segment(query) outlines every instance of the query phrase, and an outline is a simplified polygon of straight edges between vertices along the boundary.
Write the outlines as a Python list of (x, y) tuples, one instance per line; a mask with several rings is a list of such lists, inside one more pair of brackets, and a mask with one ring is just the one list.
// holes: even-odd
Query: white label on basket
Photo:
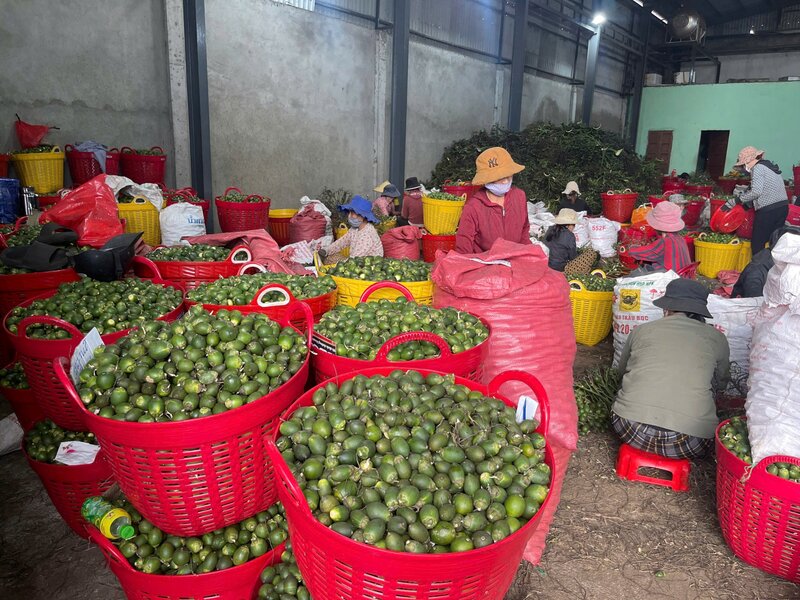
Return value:
[(55, 462), (62, 464), (71, 466), (92, 464), (95, 460), (96, 456), (100, 450), (99, 445), (78, 441), (67, 441), (60, 444), (55, 458)]
[(105, 345), (101, 338), (97, 329), (93, 328), (83, 339), (76, 348), (71, 359), (70, 375), (74, 383), (78, 385), (80, 372), (84, 369), (87, 363), (93, 358), (95, 349)]
[(521, 395), (518, 402), (516, 412), (516, 420), (518, 423), (529, 419), (534, 419), (539, 405), (537, 400), (526, 395)]

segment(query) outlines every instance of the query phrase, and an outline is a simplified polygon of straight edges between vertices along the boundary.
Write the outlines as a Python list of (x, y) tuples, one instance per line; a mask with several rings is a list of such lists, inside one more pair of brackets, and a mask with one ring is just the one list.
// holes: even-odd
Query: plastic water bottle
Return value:
[(116, 507), (100, 496), (88, 497), (82, 505), (81, 513), (85, 520), (93, 524), (107, 539), (131, 539), (135, 534), (135, 530), (131, 524), (131, 517), (124, 509)]

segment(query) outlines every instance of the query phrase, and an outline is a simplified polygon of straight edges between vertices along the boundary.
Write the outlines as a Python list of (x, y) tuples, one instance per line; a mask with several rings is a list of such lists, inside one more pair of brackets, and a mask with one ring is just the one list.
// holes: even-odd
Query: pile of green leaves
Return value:
[(54, 146), (50, 144), (41, 144), (31, 148), (27, 148), (19, 150), (13, 151), (12, 154), (23, 154), (46, 153), (50, 153), (54, 151)]
[(348, 203), (353, 196), (353, 192), (340, 188), (335, 190), (325, 187), (316, 198), (331, 211), (331, 217), (332, 225), (335, 229), (341, 223), (345, 223), (346, 219), (346, 215), (338, 207)]
[(612, 292), (616, 283), (616, 279), (609, 277), (604, 277), (597, 275), (587, 274), (589, 275), (577, 275), (570, 277), (570, 281), (576, 280), (581, 282), (587, 291), (606, 292)]
[(600, 195), (608, 190), (629, 188), (642, 194), (650, 190), (660, 190), (661, 166), (659, 162), (643, 160), (619, 135), (596, 128), (573, 123), (557, 125), (548, 123), (533, 123), (520, 132), (513, 132), (497, 127), (475, 133), (469, 138), (456, 141), (447, 148), (432, 174), (430, 185), (441, 186), (445, 180), (471, 180), (475, 172), (475, 160), (479, 153), (493, 146), (501, 146), (510, 152), (515, 162), (526, 165), (526, 169), (513, 177), (515, 185), (523, 189), (530, 201), (556, 202), (568, 181), (577, 180), (583, 196), (595, 214), (601, 211)]
[(699, 238), (699, 242), (700, 241), (713, 244), (729, 244), (738, 237), (733, 234), (729, 234), (712, 232), (711, 233), (707, 233), (701, 238)]
[(621, 377), (617, 370), (609, 367), (597, 369), (588, 373), (574, 385), (575, 398), (578, 410), (578, 421), (579, 431), (582, 435), (592, 432), (598, 432), (607, 431), (611, 426), (611, 407), (621, 386)]
[(695, 171), (689, 175), (687, 182), (688, 185), (699, 186), (704, 186), (715, 185), (715, 182), (707, 172), (703, 171)]
[(137, 155), (146, 156), (160, 156), (164, 154), (163, 150), (156, 148), (152, 148), (150, 149), (134, 149), (126, 150), (125, 153), (132, 153)]
[(429, 192), (426, 197), (437, 200), (442, 200), (460, 202), (464, 200), (463, 197), (443, 192)]

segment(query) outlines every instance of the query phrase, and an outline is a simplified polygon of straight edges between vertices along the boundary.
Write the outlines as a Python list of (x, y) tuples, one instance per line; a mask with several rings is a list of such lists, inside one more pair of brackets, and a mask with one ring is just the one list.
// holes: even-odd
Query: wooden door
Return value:
[(673, 132), (670, 130), (654, 131), (652, 130), (648, 132), (648, 141), (645, 158), (649, 160), (655, 160), (660, 161), (663, 165), (662, 173), (668, 173), (670, 164), (673, 136)]
[(722, 176), (726, 173), (725, 165), (728, 143), (729, 131), (709, 131), (706, 170), (711, 177), (716, 179)]

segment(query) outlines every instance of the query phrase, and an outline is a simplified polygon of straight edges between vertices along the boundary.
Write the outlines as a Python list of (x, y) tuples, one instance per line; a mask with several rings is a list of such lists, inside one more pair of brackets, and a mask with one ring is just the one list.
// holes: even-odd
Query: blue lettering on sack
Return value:
[(204, 220), (202, 219), (197, 218), (193, 217), (188, 217), (186, 221), (190, 224), (204, 224)]

